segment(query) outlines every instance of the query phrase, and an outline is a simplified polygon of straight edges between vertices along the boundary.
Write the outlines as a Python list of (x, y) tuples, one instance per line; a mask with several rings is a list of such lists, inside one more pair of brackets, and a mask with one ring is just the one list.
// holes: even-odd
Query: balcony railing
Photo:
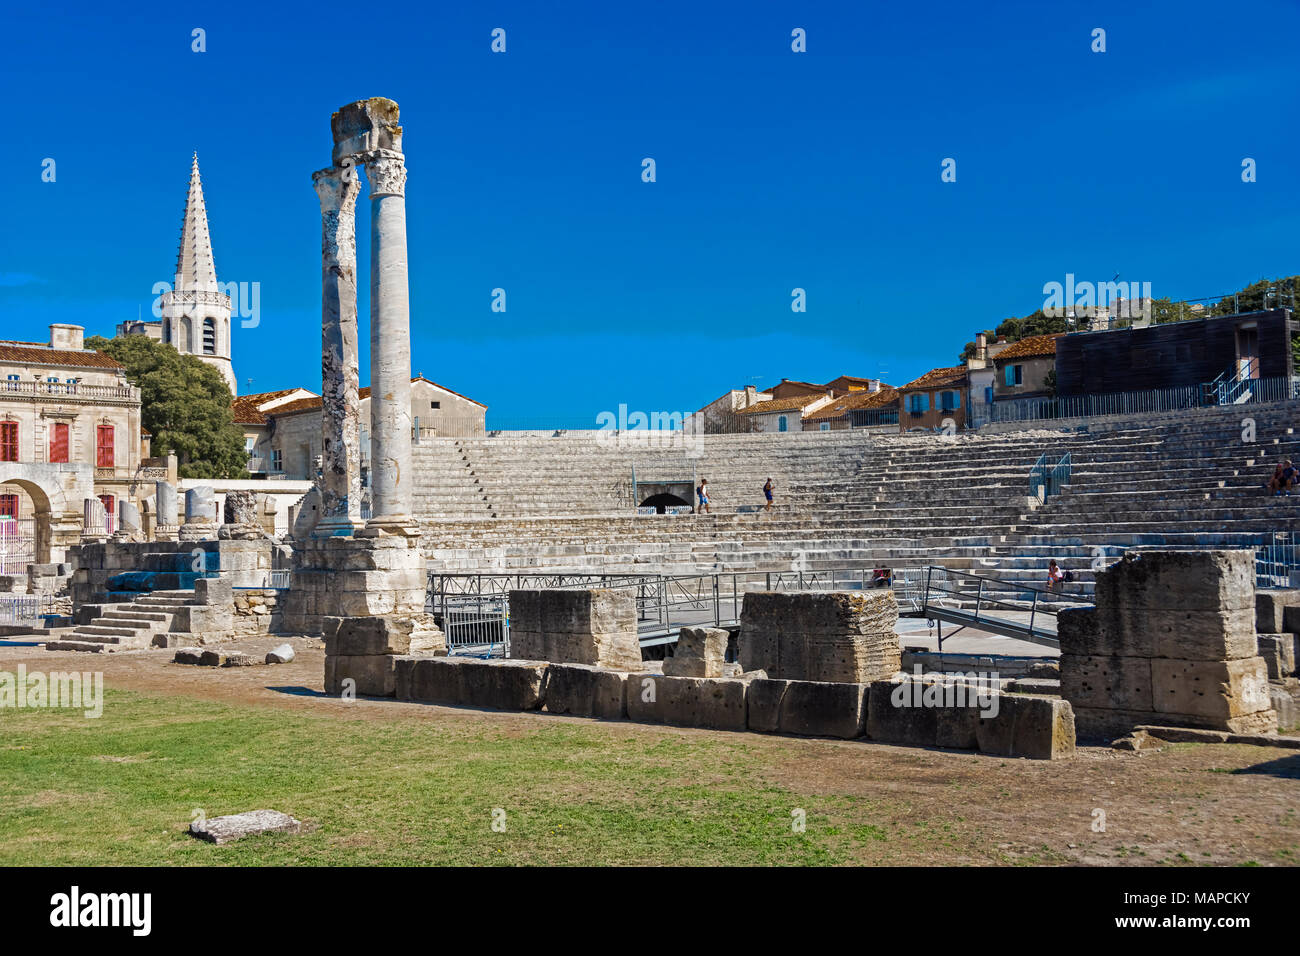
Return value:
[(7, 397), (17, 397), (28, 396), (39, 398), (54, 396), (85, 401), (140, 401), (140, 392), (138, 388), (128, 385), (96, 385), (81, 383), (37, 382), (6, 381), (0, 384), (0, 393)]

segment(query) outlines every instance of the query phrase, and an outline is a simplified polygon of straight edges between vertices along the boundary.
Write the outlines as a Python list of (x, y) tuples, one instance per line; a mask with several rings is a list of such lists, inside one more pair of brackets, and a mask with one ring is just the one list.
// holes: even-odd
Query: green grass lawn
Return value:
[[(103, 718), (88, 720), (75, 711), (4, 710), (0, 720), (0, 863), (8, 865), (373, 864), (818, 864), (878, 860), (888, 838), (905, 837), (889, 822), (895, 811), (849, 795), (795, 793), (768, 785), (758, 772), (764, 755), (741, 738), (634, 734), (612, 725), (538, 721), (536, 727), (495, 728), (481, 720), (370, 719), (108, 690)], [(196, 808), (211, 816), (260, 808), (288, 811), (306, 824), (300, 835), (265, 835), (220, 847), (200, 842), (185, 833)], [(793, 808), (807, 812), (806, 832), (791, 832)], [(505, 810), (505, 832), (492, 831), (493, 808)], [(934, 833), (917, 835), (934, 845)]]

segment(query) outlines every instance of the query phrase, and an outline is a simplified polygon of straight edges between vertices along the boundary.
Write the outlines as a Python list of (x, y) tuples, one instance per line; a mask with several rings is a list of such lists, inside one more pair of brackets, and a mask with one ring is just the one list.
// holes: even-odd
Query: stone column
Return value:
[(98, 498), (84, 498), (83, 507), (82, 540), (104, 539), (107, 535), (106, 513), (102, 501)]
[(141, 535), (141, 516), (137, 504), (122, 498), (119, 502), (119, 520), (117, 529), (114, 537), (124, 540), (138, 540)]
[(371, 314), (371, 386), (370, 401), (372, 450), (370, 479), (372, 516), (366, 526), (374, 533), (416, 534), (413, 512), (413, 484), (411, 442), (409, 301), (404, 191), (406, 176), (403, 154), (393, 149), (377, 149), (362, 155), (371, 187), (371, 259), (370, 282)]
[(175, 540), (179, 523), (177, 490), (168, 482), (159, 480), (155, 482), (155, 521), (154, 536), (156, 540)]
[(347, 157), (338, 165), (313, 173), (313, 183), (320, 201), (322, 221), (322, 463), (320, 489), (322, 502), (319, 522), (313, 533), (318, 536), (349, 535), (362, 526), (360, 472), (355, 207), (360, 184), (353, 161)]
[(186, 491), (186, 519), (178, 534), (179, 540), (204, 540), (215, 537), (217, 532), (217, 510), (215, 493), (212, 486), (198, 486)]

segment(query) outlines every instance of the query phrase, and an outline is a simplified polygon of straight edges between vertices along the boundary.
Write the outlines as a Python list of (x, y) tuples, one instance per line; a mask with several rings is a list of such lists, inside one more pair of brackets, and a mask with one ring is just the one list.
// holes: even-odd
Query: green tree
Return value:
[(202, 479), (244, 477), (246, 457), (242, 432), (233, 422), (231, 392), (216, 369), (192, 355), (181, 355), (174, 347), (138, 334), (108, 339), (97, 335), (86, 340), (86, 347), (107, 354), (125, 366), (128, 380), (141, 389), (142, 425), (151, 434), (151, 447), (155, 455), (177, 454), (180, 477)]

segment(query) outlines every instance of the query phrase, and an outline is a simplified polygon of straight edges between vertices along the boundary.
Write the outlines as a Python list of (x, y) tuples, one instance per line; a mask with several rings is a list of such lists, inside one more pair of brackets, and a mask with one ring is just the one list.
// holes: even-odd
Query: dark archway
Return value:
[(668, 493), (660, 493), (647, 498), (641, 503), (641, 507), (647, 507), (654, 506), (659, 514), (664, 514), (666, 506), (690, 506), (689, 502), (684, 500), (679, 496)]

